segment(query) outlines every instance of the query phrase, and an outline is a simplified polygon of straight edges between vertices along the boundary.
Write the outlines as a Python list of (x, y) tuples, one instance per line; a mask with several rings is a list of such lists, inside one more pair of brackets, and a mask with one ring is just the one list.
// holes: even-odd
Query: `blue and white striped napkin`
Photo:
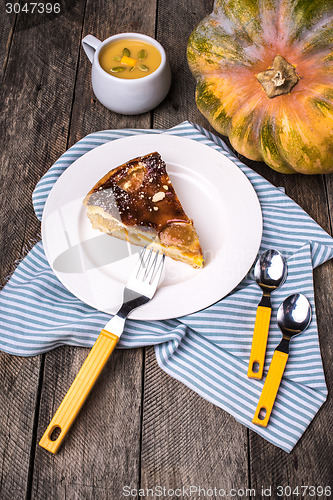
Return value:
[[(230, 413), (239, 421), (282, 449), (290, 452), (304, 432), (325, 400), (327, 393), (319, 346), (314, 298), (312, 269), (333, 257), (333, 239), (296, 204), (282, 192), (237, 159), (228, 149), (222, 140), (195, 124), (185, 122), (167, 131), (157, 130), (115, 130), (93, 133), (81, 140), (62, 155), (38, 183), (33, 195), (33, 202), (37, 217), (41, 219), (45, 202), (52, 187), (63, 171), (83, 154), (104, 143), (126, 136), (149, 133), (169, 133), (189, 138), (208, 145), (230, 158), (247, 176), (256, 190), (262, 209), (264, 224), (260, 252), (272, 247), (279, 250), (288, 258), (288, 280), (272, 296), (272, 315), (266, 359), (266, 371), (281, 335), (274, 320), (279, 305), (290, 293), (303, 292), (308, 298), (312, 307), (313, 319), (306, 332), (292, 340), (289, 360), (268, 427), (263, 429), (251, 423), (264, 382), (247, 378), (247, 366), (250, 353), (256, 308), (261, 296), (259, 288), (248, 275), (232, 294), (207, 309), (186, 317), (164, 321), (149, 322), (128, 320), (125, 331), (118, 346), (123, 349), (154, 344), (158, 365), (171, 376), (179, 380), (209, 401)], [(0, 349), (12, 354), (30, 356), (44, 353), (63, 344), (91, 347), (110, 316), (88, 306), (69, 293), (54, 275), (46, 258), (40, 241), (21, 262), (0, 294)]]

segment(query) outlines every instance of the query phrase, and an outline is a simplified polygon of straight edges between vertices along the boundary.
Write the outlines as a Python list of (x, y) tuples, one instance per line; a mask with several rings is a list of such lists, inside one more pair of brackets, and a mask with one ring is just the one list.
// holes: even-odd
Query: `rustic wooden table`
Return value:
[[(319, 334), (326, 379), (331, 395), (293, 452), (288, 455), (245, 428), (223, 411), (209, 403), (159, 369), (152, 348), (116, 351), (57, 456), (53, 456), (39, 447), (37, 443), (88, 352), (85, 348), (63, 347), (41, 356), (26, 358), (0, 353), (0, 499), (123, 499), (125, 485), (134, 488), (187, 488), (191, 485), (207, 488), (240, 489), (236, 498), (250, 498), (245, 489), (255, 488), (257, 498), (264, 498), (260, 489), (272, 487), (272, 498), (277, 498), (276, 486), (332, 485), (333, 428), (332, 411), (333, 356), (332, 345), (333, 302), (330, 297), (333, 290), (333, 263), (329, 262), (314, 271)], [(0, 6), (0, 57), (3, 64), (0, 124), (1, 158), (1, 206), (0, 268), (2, 285), (15, 268), (15, 261), (22, 257), (33, 241), (39, 238), (40, 226), (33, 212), (31, 194), (38, 180), (65, 150), (87, 134), (98, 130), (130, 127), (147, 128), (167, 128), (187, 119), (210, 128), (198, 111), (194, 99), (195, 84), (186, 63), (186, 43), (191, 30), (212, 8), (212, 0), (61, 0), (62, 15), (5, 14), (5, 1)], [(81, 47), (81, 38), (90, 33), (102, 39), (124, 30), (141, 32), (157, 38), (164, 46), (171, 61), (173, 80), (171, 91), (165, 101), (154, 111), (140, 116), (121, 116), (108, 111), (93, 96), (90, 80), (90, 65)], [(333, 176), (280, 175), (263, 164), (242, 159), (276, 186), (285, 186), (287, 194), (303, 207), (326, 231), (332, 233), (333, 197)], [(304, 498), (326, 498), (318, 495)]]

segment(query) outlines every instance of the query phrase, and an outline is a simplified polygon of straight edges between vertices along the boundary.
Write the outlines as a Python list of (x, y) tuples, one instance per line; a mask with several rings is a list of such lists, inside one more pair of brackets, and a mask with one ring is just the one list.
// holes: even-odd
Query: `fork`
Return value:
[(92, 389), (102, 370), (118, 342), (123, 331), (126, 319), (130, 312), (150, 301), (154, 295), (162, 273), (165, 257), (162, 252), (155, 252), (144, 247), (140, 254), (138, 263), (130, 276), (124, 289), (122, 305), (117, 313), (103, 328), (80, 370), (51, 421), (40, 441), (39, 445), (52, 453), (56, 453)]

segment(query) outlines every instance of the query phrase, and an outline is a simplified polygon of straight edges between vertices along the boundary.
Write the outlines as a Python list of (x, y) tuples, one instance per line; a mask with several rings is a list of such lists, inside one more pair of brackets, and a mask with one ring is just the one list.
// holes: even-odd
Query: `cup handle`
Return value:
[(93, 60), (95, 52), (102, 42), (92, 35), (87, 35), (87, 36), (83, 38), (82, 43), (83, 48), (87, 56), (91, 63), (93, 63)]

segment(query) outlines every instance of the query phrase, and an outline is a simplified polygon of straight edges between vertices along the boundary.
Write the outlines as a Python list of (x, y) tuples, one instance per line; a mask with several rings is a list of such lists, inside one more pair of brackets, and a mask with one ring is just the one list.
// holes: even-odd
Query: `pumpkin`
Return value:
[(252, 160), (264, 161), (272, 168), (283, 173), (294, 173), (315, 174), (333, 172), (333, 0), (216, 0), (213, 12), (204, 19), (191, 34), (188, 43), (187, 55), (190, 68), (197, 80), (196, 99), (198, 108), (218, 132), (228, 137), (232, 145), (239, 153)]

